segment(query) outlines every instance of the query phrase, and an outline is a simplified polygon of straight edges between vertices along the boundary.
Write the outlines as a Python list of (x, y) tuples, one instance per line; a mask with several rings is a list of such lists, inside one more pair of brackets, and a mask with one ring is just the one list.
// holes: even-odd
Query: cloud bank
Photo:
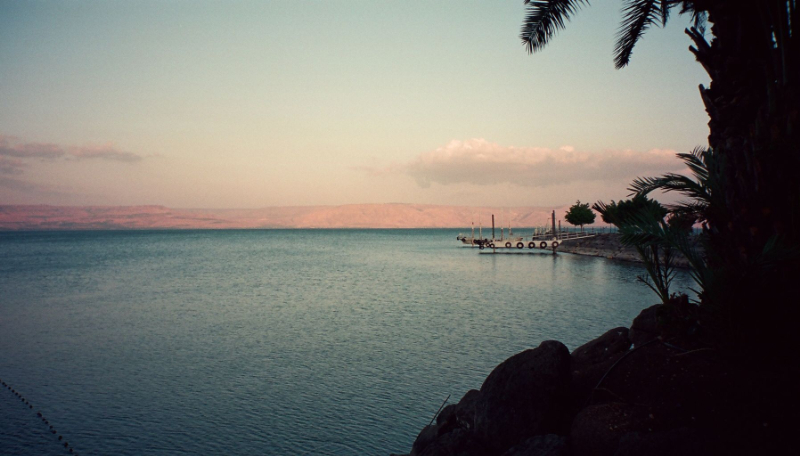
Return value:
[(13, 174), (20, 174), (23, 172), (23, 168), (26, 166), (24, 162), (19, 159), (0, 156), (0, 174), (10, 175)]
[[(98, 160), (128, 163), (140, 162), (144, 157), (134, 153), (119, 150), (111, 144), (97, 146), (69, 147), (48, 143), (24, 142), (13, 136), (0, 135), (0, 188), (30, 195), (53, 195), (62, 194), (67, 190), (49, 184), (35, 183), (25, 178), (26, 171), (36, 174), (36, 162), (79, 162), (91, 160)], [(0, 197), (5, 196), (0, 193)]]
[[(98, 159), (126, 162), (135, 162), (140, 161), (144, 158), (137, 154), (118, 150), (111, 144), (98, 146), (76, 147), (63, 147), (55, 144), (43, 143), (22, 143), (14, 136), (0, 135), (0, 158), (7, 157), (13, 157), (19, 159), (29, 159), (36, 158), (53, 160), (58, 158), (79, 160)], [(0, 162), (1, 167), (3, 162)]]
[(542, 187), (592, 181), (615, 181), (684, 170), (684, 165), (676, 157), (676, 152), (671, 150), (655, 149), (644, 152), (625, 150), (613, 150), (594, 153), (577, 151), (572, 146), (564, 146), (556, 150), (537, 147), (518, 147), (504, 146), (481, 139), (472, 139), (464, 141), (454, 140), (444, 146), (432, 151), (423, 153), (407, 163), (394, 166), (382, 172), (398, 172), (412, 176), (421, 187), (428, 187), (433, 183), (445, 185), (463, 183), (479, 185), (492, 185), (508, 183), (526, 187)]

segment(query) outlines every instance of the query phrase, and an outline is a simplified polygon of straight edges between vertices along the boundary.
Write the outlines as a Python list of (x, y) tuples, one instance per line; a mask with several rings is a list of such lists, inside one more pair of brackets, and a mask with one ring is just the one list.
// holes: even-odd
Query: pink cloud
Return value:
[(549, 148), (504, 146), (481, 139), (471, 139), (464, 141), (454, 140), (444, 146), (418, 156), (410, 162), (374, 172), (400, 172), (414, 177), (420, 186), (427, 187), (432, 183), (447, 184), (467, 183), (479, 185), (492, 185), (508, 183), (526, 187), (541, 187), (591, 181), (614, 181), (642, 176), (655, 175), (684, 169), (682, 162), (676, 158), (676, 151), (655, 149), (644, 152), (625, 150), (613, 150), (594, 153), (577, 151), (568, 145), (555, 151)]
[(0, 156), (6, 156), (22, 158), (43, 158), (50, 159), (57, 158), (64, 155), (65, 151), (58, 146), (51, 144), (33, 143), (15, 144), (18, 142), (16, 137), (10, 136), (0, 135)]
[(0, 188), (4, 188), (16, 191), (28, 192), (35, 191), (39, 191), (40, 187), (35, 184), (18, 179), (9, 177), (0, 176)]
[(74, 194), (72, 189), (31, 182), (24, 178), (10, 177), (23, 174), (30, 161), (43, 161), (54, 162), (94, 160), (106, 160), (131, 163), (140, 161), (144, 158), (137, 154), (116, 149), (112, 144), (98, 146), (68, 147), (46, 143), (22, 142), (16, 137), (4, 135), (0, 135), (0, 189), (27, 195), (29, 199), (37, 196), (67, 198)]
[(79, 160), (94, 159), (102, 159), (126, 162), (134, 162), (141, 161), (143, 158), (139, 155), (133, 153), (116, 150), (111, 144), (95, 147), (74, 148), (69, 150), (69, 155)]
[(22, 159), (29, 159), (33, 158), (50, 159), (64, 158), (81, 160), (92, 159), (99, 159), (126, 162), (136, 162), (142, 160), (142, 156), (131, 152), (120, 151), (111, 144), (107, 144), (99, 146), (72, 147), (66, 148), (57, 144), (43, 143), (22, 143), (14, 136), (0, 135), (0, 157), (14, 157)]
[(23, 168), (26, 166), (23, 161), (15, 158), (6, 157), (0, 155), (0, 174), (4, 174), (8, 175), (13, 174), (20, 174), (23, 172)]

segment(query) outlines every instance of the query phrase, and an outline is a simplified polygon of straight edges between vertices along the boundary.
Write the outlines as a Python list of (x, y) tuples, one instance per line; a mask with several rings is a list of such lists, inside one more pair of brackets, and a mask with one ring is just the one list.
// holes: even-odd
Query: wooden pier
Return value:
[(558, 247), (565, 242), (598, 236), (599, 232), (593, 228), (577, 232), (573, 231), (561, 230), (559, 225), (559, 229), (556, 229), (555, 218), (555, 211), (553, 211), (551, 221), (551, 228), (541, 232), (535, 231), (531, 236), (513, 237), (509, 228), (509, 237), (505, 238), (501, 231), (501, 235), (500, 239), (495, 239), (494, 214), (492, 217), (492, 233), (493, 235), (491, 239), (473, 239), (473, 245), (477, 245), (480, 250), (491, 249), (493, 254), (499, 249), (516, 249), (521, 250), (526, 248), (531, 249), (537, 248), (542, 250), (551, 249), (554, 255)]

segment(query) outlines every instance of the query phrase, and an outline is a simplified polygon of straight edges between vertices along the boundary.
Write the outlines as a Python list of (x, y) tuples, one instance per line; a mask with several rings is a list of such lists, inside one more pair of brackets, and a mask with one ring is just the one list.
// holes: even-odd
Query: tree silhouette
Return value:
[(644, 194), (637, 194), (632, 199), (626, 200), (621, 200), (618, 202), (613, 201), (607, 204), (600, 201), (592, 205), (592, 209), (598, 212), (604, 222), (613, 224), (619, 228), (628, 219), (644, 210), (651, 207), (659, 214), (658, 218), (662, 219), (667, 215), (668, 210), (655, 200), (647, 198)]
[(583, 204), (578, 200), (576, 204), (570, 207), (570, 208), (565, 215), (565, 220), (574, 226), (580, 226), (583, 231), (583, 225), (594, 223), (596, 216), (590, 208), (588, 203)]
[[(619, 69), (629, 64), (633, 48), (649, 27), (666, 25), (672, 11), (692, 15), (693, 25), (685, 31), (694, 43), (689, 49), (711, 78), (709, 87), (700, 86), (700, 94), (709, 116), (709, 147), (690, 160), (695, 180), (669, 175), (633, 188), (637, 193), (668, 188), (688, 195), (699, 192), (693, 206), (684, 205), (685, 213), (694, 212), (696, 219), (704, 223), (707, 269), (717, 286), (702, 290), (702, 301), (722, 313), (717, 320), (729, 322), (729, 334), (735, 337), (746, 336), (746, 344), (790, 349), (798, 344), (787, 344), (782, 335), (791, 333), (791, 307), (784, 303), (794, 301), (794, 282), (800, 274), (800, 117), (800, 43), (797, 36), (797, 26), (800, 22), (797, 0), (624, 0), (622, 23), (618, 32), (614, 62)], [(521, 37), (529, 52), (539, 52), (581, 7), (589, 4), (589, 0), (527, 0), (527, 14), (523, 24)], [(771, 298), (763, 299), (768, 290)]]

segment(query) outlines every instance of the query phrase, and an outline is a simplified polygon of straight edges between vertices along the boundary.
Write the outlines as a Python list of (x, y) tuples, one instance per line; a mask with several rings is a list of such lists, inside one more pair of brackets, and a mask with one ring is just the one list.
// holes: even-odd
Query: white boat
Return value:
[(460, 233), (459, 234), (456, 239), (460, 241), (464, 244), (474, 246), (479, 246), (489, 240), (483, 238), (482, 233), (482, 228), (483, 227), (479, 226), (479, 232), (477, 238), (475, 235), (474, 223), (472, 223), (472, 228), (470, 236)]

